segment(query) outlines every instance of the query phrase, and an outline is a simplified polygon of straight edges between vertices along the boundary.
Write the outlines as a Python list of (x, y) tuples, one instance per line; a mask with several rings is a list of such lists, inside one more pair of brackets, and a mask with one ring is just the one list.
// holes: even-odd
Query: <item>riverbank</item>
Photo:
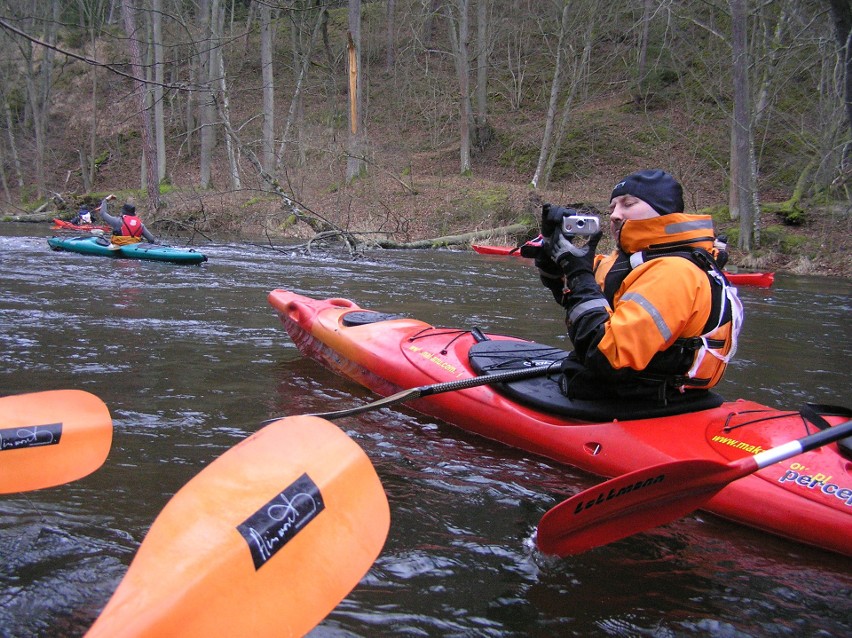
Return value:
[[(534, 192), (516, 182), (481, 177), (435, 176), (418, 180), (410, 193), (380, 175), (368, 175), (357, 183), (334, 194), (306, 185), (304, 210), (350, 232), (357, 233), (364, 241), (387, 240), (401, 244), (435, 238), (477, 233), (476, 243), (516, 246), (536, 233), (541, 201), (564, 204), (583, 200), (606, 212), (606, 199), (596, 201), (608, 187), (601, 179), (596, 199), (588, 182), (576, 190), (584, 196), (567, 196), (569, 188)], [(734, 240), (729, 243), (730, 269), (769, 271), (852, 279), (852, 251), (850, 247), (850, 211), (837, 206), (831, 209), (810, 209), (799, 226), (785, 224), (778, 214), (764, 213), (761, 219), (761, 246), (748, 253), (739, 250)], [(147, 225), (160, 235), (211, 237), (224, 232), (230, 236), (263, 237), (272, 243), (297, 239), (310, 240), (315, 234), (307, 225), (293, 223), (280, 199), (268, 192), (252, 198), (221, 193), (199, 193), (176, 190), (163, 195), (164, 206), (159, 212), (142, 212)], [(54, 217), (69, 217), (80, 201), (97, 204), (100, 194), (50, 206), (36, 214), (4, 207), (0, 220), (50, 223)], [(707, 206), (700, 212), (713, 212), (718, 233), (736, 239), (739, 224), (726, 218), (726, 214), (709, 206), (710, 198), (705, 196)], [(520, 224), (528, 230), (509, 234), (494, 230)], [(601, 250), (613, 248), (605, 236)], [(120, 198), (139, 193), (119, 193)]]

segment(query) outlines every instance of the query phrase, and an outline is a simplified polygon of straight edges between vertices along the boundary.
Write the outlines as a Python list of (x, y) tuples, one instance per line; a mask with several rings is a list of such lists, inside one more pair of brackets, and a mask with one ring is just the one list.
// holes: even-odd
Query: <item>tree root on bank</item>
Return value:
[(477, 231), (410, 242), (397, 242), (390, 240), (381, 240), (374, 242), (378, 247), (386, 249), (431, 249), (455, 246), (468, 246), (475, 241), (503, 235), (525, 235), (531, 228), (524, 224), (514, 224), (512, 225)]
[[(376, 248), (393, 250), (432, 249), (456, 247), (468, 248), (476, 240), (488, 239), (497, 236), (523, 236), (531, 229), (525, 224), (514, 224), (496, 228), (409, 242), (398, 242), (388, 239), (371, 239), (360, 233), (352, 233), (337, 229), (319, 231), (305, 243), (287, 246), (287, 250), (305, 250), (308, 254), (312, 253), (317, 244), (333, 241), (340, 241), (346, 244), (352, 258), (363, 257), (363, 251)], [(266, 236), (270, 248), (274, 250), (281, 250), (274, 242), (267, 232)]]

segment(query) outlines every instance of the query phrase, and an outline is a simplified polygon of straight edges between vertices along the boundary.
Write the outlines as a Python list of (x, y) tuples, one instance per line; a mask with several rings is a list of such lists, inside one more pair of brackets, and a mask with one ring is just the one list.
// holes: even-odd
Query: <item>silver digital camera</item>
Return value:
[(562, 231), (565, 235), (576, 236), (590, 236), (596, 234), (600, 229), (600, 224), (598, 216), (588, 215), (572, 215), (563, 217), (562, 227)]

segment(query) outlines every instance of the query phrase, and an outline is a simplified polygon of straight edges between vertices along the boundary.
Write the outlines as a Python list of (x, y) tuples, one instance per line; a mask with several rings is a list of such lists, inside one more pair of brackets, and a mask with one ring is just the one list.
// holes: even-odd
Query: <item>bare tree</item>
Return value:
[(837, 44), (840, 50), (844, 68), (844, 94), (848, 133), (843, 155), (844, 162), (852, 162), (852, 4), (846, 0), (829, 0), (834, 21)]
[[(212, 50), (212, 64), (216, 65), (216, 81), (215, 85), (218, 90), (214, 94), (217, 111), (220, 121), (225, 122), (226, 130), (230, 130), (230, 97), (228, 88), (223, 41), (224, 21), (225, 14), (223, 5), (214, 3), (215, 12), (211, 17), (211, 22), (213, 29), (211, 36)], [(232, 190), (238, 190), (242, 187), (239, 166), (239, 148), (231, 136), (226, 134), (224, 138), (229, 169), (230, 186)]]
[(473, 112), (470, 93), (469, 46), (469, 0), (453, 0), (444, 5), (446, 14), (459, 88), (459, 129), (460, 151), (460, 174), (465, 175), (471, 174), (471, 127), (473, 123)]
[[(573, 36), (570, 29), (570, 10), (573, 6), (566, 1), (562, 9), (549, 102), (537, 165), (531, 184), (533, 188), (546, 187), (548, 183), (565, 135), (577, 93), (585, 80), (591, 54), (592, 36), (594, 25), (591, 16), (588, 22), (582, 21), (584, 42), (582, 50), (578, 52), (573, 45)], [(568, 74), (569, 89), (563, 98), (563, 88), (566, 78)], [(562, 101), (560, 121), (555, 121), (560, 108), (560, 100)], [(568, 55), (573, 52), (573, 57)]]
[(262, 83), (263, 107), (261, 164), (265, 172), (274, 174), (275, 163), (274, 132), (275, 123), (274, 102), (273, 45), (271, 10), (270, 5), (262, 1), (259, 6), (261, 67)]
[(649, 40), (650, 27), (653, 14), (653, 0), (643, 0), (642, 28), (636, 74), (636, 83), (633, 96), (634, 102), (641, 102), (644, 98), (646, 90), (647, 64), (647, 52)]
[[(16, 133), (16, 119), (13, 115), (9, 92), (15, 89), (13, 78), (18, 75), (15, 63), (17, 57), (13, 51), (21, 45), (16, 44), (17, 37), (9, 34), (4, 30), (0, 36), (0, 102), (2, 102), (3, 119), (5, 131), (4, 139), (0, 143), (0, 149), (4, 140), (8, 145), (7, 156), (0, 168), (3, 172), (4, 186), (8, 186), (5, 173), (6, 162), (8, 161), (14, 171), (15, 181), (19, 189), (24, 188), (24, 179), (21, 161), (18, 151), (18, 145)], [(11, 197), (7, 190), (7, 197)]]
[(167, 168), (165, 137), (164, 108), (164, 71), (162, 25), (162, 0), (151, 0), (152, 6), (150, 11), (152, 30), (152, 40), (151, 45), (153, 50), (154, 64), (153, 105), (153, 118), (157, 157), (157, 168), (158, 184), (166, 178)]
[(736, 220), (735, 211), (739, 211), (740, 229), (738, 244), (741, 250), (750, 251), (753, 246), (759, 245), (759, 209), (756, 182), (752, 132), (751, 99), (749, 88), (749, 61), (747, 35), (747, 21), (746, 0), (729, 0), (731, 15), (731, 36), (732, 66), (734, 93), (734, 110), (732, 124), (731, 176), (730, 203), (731, 217)]
[(488, 120), (488, 76), (489, 60), (492, 48), (489, 25), (489, 17), (490, 3), (486, 0), (478, 0), (477, 7), (477, 39), (476, 62), (477, 75), (476, 90), (476, 143), (480, 149), (484, 149), (490, 142), (493, 136), (493, 130)]
[(36, 48), (31, 40), (20, 40), (20, 47), (25, 63), (24, 77), (26, 88), (27, 104), (31, 115), (35, 146), (35, 168), (37, 195), (42, 197), (46, 192), (45, 155), (47, 148), (47, 132), (53, 75), (54, 49), (57, 37), (59, 8), (59, 0), (52, 0), (47, 7), (47, 15), (37, 16), (31, 13), (23, 21), (35, 28), (32, 21), (39, 19), (43, 29), (43, 41), (48, 45), (39, 60), (36, 56)]
[(510, 22), (510, 28), (504, 28), (499, 38), (495, 37), (499, 47), (505, 51), (505, 60), (503, 72), (494, 74), (494, 84), (503, 88), (501, 92), (513, 111), (520, 110), (525, 98), (527, 83), (527, 70), (532, 62), (527, 54), (526, 50), (530, 37), (528, 32), (530, 19), (522, 20), (513, 15), (508, 19), (502, 19)]
[(200, 0), (198, 8), (203, 39), (200, 43), (199, 59), (199, 68), (197, 80), (200, 86), (199, 103), (200, 151), (200, 175), (199, 186), (203, 189), (209, 189), (212, 185), (212, 156), (216, 141), (215, 116), (215, 100), (214, 87), (216, 70), (218, 67), (212, 42), (213, 16), (218, 14), (219, 0)]
[(386, 41), (385, 64), (386, 72), (391, 73), (394, 67), (396, 51), (395, 16), (395, 0), (387, 0), (386, 9)]
[(364, 160), (363, 103), (363, 73), (361, 67), (361, 0), (349, 0), (348, 21), (349, 30), (347, 35), (349, 60), (349, 132), (347, 146), (346, 182), (349, 183), (361, 176), (367, 168)]
[(137, 95), (138, 113), (142, 130), (143, 153), (145, 158), (146, 182), (149, 204), (155, 210), (160, 208), (159, 186), (157, 162), (157, 154), (152, 131), (151, 118), (146, 97), (147, 90), (136, 28), (135, 14), (136, 10), (131, 0), (122, 0), (122, 6), (124, 25), (131, 62), (131, 67), (134, 78), (135, 90)]
[[(327, 20), (327, 9), (324, 5), (316, 7), (315, 21), (307, 42), (302, 46), (297, 47), (295, 40), (299, 39), (294, 36), (293, 50), (294, 69), (296, 73), (293, 93), (288, 111), (276, 161), (276, 169), (280, 169), (286, 161), (287, 149), (291, 139), (291, 131), (295, 130), (295, 135), (298, 148), (298, 154), (296, 164), (300, 166), (304, 164), (305, 155), (303, 146), (298, 138), (300, 131), (300, 121), (303, 115), (302, 100), (303, 91), (308, 75), (314, 49), (320, 33)], [(300, 26), (305, 23), (304, 19), (294, 21), (294, 30), (297, 22)], [(311, 12), (300, 12), (302, 17), (308, 16)]]
[(427, 50), (431, 48), (433, 44), (435, 26), (435, 19), (441, 10), (442, 0), (420, 0), (423, 13), (423, 25), (421, 39), (423, 48)]

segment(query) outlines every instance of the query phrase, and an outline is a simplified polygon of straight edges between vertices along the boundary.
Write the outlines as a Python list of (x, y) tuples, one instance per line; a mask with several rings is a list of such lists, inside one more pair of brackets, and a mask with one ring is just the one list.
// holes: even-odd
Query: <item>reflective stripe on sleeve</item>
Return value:
[(599, 308), (609, 312), (610, 308), (609, 304), (605, 298), (597, 298), (579, 304), (573, 308), (569, 314), (568, 319), (572, 324), (580, 317), (588, 312)]
[(621, 302), (632, 301), (637, 304), (648, 313), (654, 322), (662, 337), (667, 342), (671, 339), (672, 334), (660, 313), (655, 306), (648, 301), (645, 297), (638, 293), (632, 292), (628, 292), (621, 297)]

